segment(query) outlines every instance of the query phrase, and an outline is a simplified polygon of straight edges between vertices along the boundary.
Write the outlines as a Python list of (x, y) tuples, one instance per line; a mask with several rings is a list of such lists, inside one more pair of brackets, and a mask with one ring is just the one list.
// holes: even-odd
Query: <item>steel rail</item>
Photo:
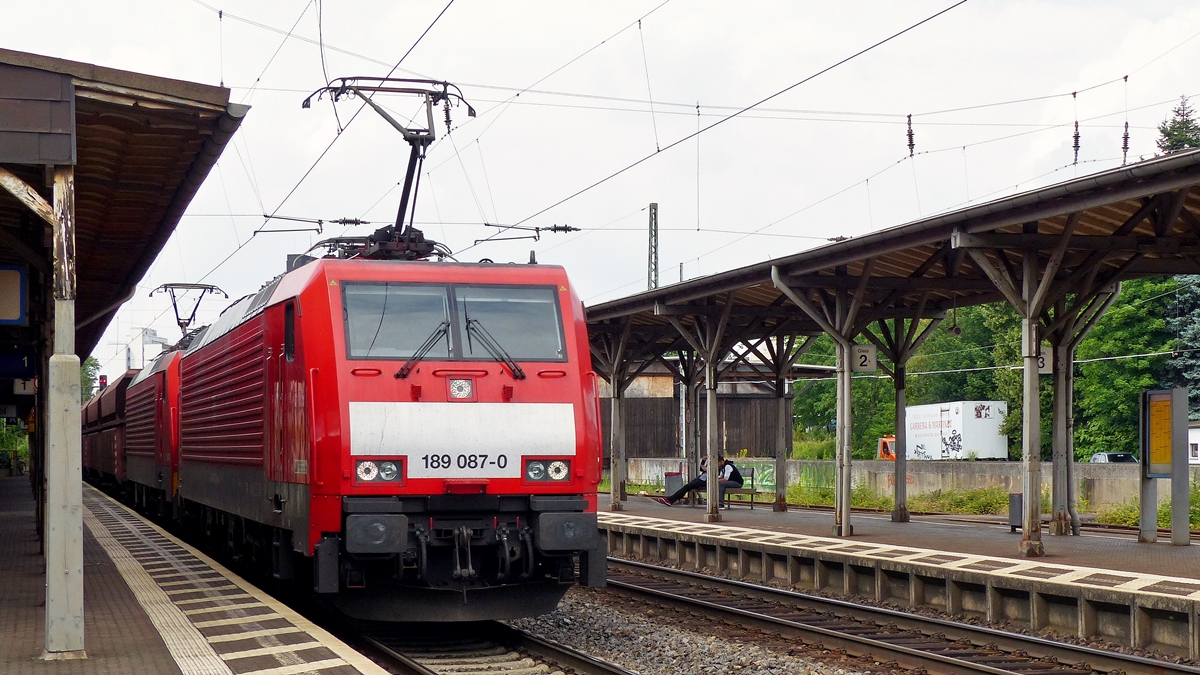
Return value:
[[(578, 675), (634, 675), (632, 672), (569, 647), (496, 622), (490, 622), (477, 627), (465, 629), (459, 624), (454, 624), (456, 631), (469, 630), (469, 634), (456, 638), (430, 637), (420, 650), (406, 648), (397, 644), (397, 639), (368, 633), (360, 634), (362, 639), (395, 661), (405, 672), (414, 675), (441, 675), (448, 672), (460, 673), (465, 665), (472, 674), (537, 672), (538, 665), (544, 664)], [(513, 651), (540, 662), (533, 664), (507, 656)]]
[[(742, 623), (777, 632), (782, 628), (810, 637), (812, 641), (854, 653), (881, 656), (910, 668), (924, 667), (931, 672), (1004, 674), (1040, 672), (1078, 673), (1083, 666), (1100, 673), (1148, 672), (1166, 675), (1200, 675), (1200, 667), (1054, 641), (1048, 639), (845, 601), (633, 561), (609, 557), (609, 587), (658, 599), (680, 607), (697, 608), (716, 618), (728, 619), (730, 614), (736, 615)], [(721, 592), (735, 593), (792, 610), (806, 610), (825, 614), (823, 618), (808, 625), (803, 618), (786, 619), (750, 609), (733, 607), (718, 601), (690, 598), (660, 587), (652, 588), (613, 574), (611, 568), (648, 572), (671, 584), (700, 586)], [(933, 650), (947, 650), (956, 642), (1003, 652), (1012, 657), (998, 659), (1011, 662), (1015, 667), (1007, 669), (1002, 665), (973, 662), (965, 654), (963, 658), (925, 650), (920, 646), (908, 646), (866, 637), (862, 633), (891, 627), (913, 634), (911, 643)], [(829, 628), (814, 624), (830, 622), (830, 615), (851, 626)], [(1044, 670), (1031, 671), (1038, 661), (1046, 662)], [(984, 655), (982, 660), (999, 660)]]

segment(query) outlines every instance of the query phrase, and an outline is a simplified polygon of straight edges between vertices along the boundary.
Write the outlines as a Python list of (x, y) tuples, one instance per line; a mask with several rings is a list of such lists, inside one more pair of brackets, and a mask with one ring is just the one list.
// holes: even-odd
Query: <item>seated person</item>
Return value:
[[(729, 488), (742, 488), (744, 480), (736, 466), (722, 456), (718, 456), (718, 471), (719, 505), (725, 507), (725, 491)], [(691, 481), (671, 495), (666, 497), (661, 497), (656, 500), (669, 507), (682, 498), (691, 490), (707, 490), (707, 457), (701, 462), (701, 472), (699, 476)]]

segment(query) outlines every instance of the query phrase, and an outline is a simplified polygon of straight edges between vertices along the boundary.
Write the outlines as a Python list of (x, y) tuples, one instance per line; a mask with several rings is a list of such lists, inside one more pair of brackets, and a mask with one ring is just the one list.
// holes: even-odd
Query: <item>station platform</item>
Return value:
[(84, 485), (84, 568), (85, 660), (44, 660), (44, 563), (35, 529), (34, 505), (28, 477), (0, 478), (0, 576), (6, 583), (0, 599), (0, 670), (7, 674), (55, 675), (161, 675), (294, 675), (307, 672), (323, 675), (385, 675), (386, 671), (333, 636), (199, 552), (88, 485)]
[(995, 522), (963, 522), (940, 517), (914, 516), (910, 523), (892, 523), (888, 514), (854, 513), (854, 537), (832, 537), (833, 513), (803, 509), (776, 514), (769, 505), (752, 510), (742, 504), (721, 511), (721, 522), (706, 524), (704, 507), (668, 506), (631, 494), (622, 511), (609, 511), (603, 498), (598, 520), (610, 554), (750, 581), (918, 609), (927, 609), (1018, 629), (1086, 639), (1096, 637), (1135, 649), (1147, 649), (1200, 661), (1200, 545), (1174, 547), (1168, 543), (1138, 544), (1135, 536), (1116, 533), (1086, 533), (1077, 537), (1043, 535), (1047, 556), (1021, 559), (1016, 553), (1020, 535)]
[[(841, 542), (864, 542), (935, 549), (943, 552), (1018, 559), (1017, 547), (1021, 532), (1012, 533), (1009, 526), (993, 516), (962, 516), (912, 515), (910, 523), (893, 523), (887, 513), (857, 512), (852, 513), (853, 536)], [(1048, 563), (1099, 568), (1134, 573), (1200, 578), (1200, 541), (1193, 541), (1193, 546), (1171, 546), (1167, 535), (1154, 544), (1139, 544), (1136, 533), (1085, 531), (1078, 536), (1058, 536), (1049, 534), (1044, 526), (1042, 536), (1046, 555), (1037, 559)], [(721, 512), (721, 524), (832, 539), (833, 512), (813, 509), (793, 509), (783, 513), (774, 513), (770, 504), (756, 506), (753, 510), (739, 502)], [(646, 497), (630, 495), (626, 504), (626, 513), (687, 522), (704, 522), (705, 507), (680, 505), (668, 507)], [(601, 511), (608, 504), (602, 496)]]

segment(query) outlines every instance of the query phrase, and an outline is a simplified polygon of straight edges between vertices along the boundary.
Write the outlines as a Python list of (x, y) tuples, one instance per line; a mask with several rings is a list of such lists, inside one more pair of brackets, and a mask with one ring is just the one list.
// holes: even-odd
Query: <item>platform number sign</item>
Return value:
[(1038, 361), (1038, 371), (1039, 375), (1053, 375), (1053, 348), (1044, 344), (1039, 346)]
[(851, 356), (851, 372), (876, 372), (878, 367), (877, 364), (877, 349), (875, 345), (871, 344), (856, 344), (851, 346), (850, 354)]

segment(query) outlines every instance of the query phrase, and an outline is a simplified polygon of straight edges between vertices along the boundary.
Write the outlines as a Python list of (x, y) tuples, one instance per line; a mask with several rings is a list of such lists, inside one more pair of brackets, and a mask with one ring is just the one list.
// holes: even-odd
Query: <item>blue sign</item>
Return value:
[(27, 272), (24, 266), (0, 265), (0, 325), (27, 325)]
[(0, 351), (0, 378), (9, 379), (32, 379), (36, 374), (36, 356), (32, 349), (13, 351)]

